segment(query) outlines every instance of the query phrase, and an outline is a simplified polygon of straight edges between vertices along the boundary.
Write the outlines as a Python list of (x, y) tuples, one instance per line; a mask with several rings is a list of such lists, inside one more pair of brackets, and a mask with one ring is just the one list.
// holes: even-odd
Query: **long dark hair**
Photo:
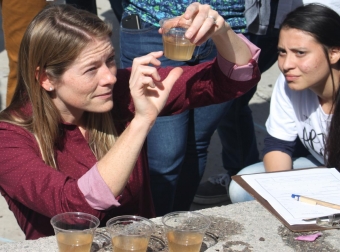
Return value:
[[(332, 106), (333, 112), (331, 123), (326, 141), (325, 152), (325, 165), (329, 167), (335, 167), (340, 168), (340, 98), (338, 85), (335, 85), (335, 82), (339, 82), (338, 78), (334, 79), (332, 68), (329, 58), (329, 49), (336, 47), (340, 48), (340, 16), (333, 10), (321, 4), (310, 4), (299, 7), (288, 14), (281, 25), (280, 29), (288, 29), (292, 28), (304, 31), (313, 37), (322, 46), (328, 63), (333, 85), (333, 102)], [(340, 63), (338, 62), (338, 68)]]

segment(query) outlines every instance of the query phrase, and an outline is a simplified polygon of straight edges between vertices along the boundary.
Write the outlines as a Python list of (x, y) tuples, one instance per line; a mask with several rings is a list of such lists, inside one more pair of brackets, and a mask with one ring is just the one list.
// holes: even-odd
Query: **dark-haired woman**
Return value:
[[(309, 4), (298, 8), (287, 15), (281, 26), (278, 47), (278, 65), (282, 73), (276, 82), (271, 99), (270, 112), (266, 125), (268, 135), (265, 139), (264, 155), (263, 162), (244, 168), (238, 174), (245, 174), (295, 169), (321, 166), (340, 167), (340, 116), (339, 105), (340, 59), (340, 16), (333, 10), (325, 6), (317, 4)], [(233, 203), (245, 201), (254, 199), (241, 188), (234, 180), (229, 187), (230, 198)], [(309, 154), (304, 157), (292, 158), (297, 142), (300, 140)]]

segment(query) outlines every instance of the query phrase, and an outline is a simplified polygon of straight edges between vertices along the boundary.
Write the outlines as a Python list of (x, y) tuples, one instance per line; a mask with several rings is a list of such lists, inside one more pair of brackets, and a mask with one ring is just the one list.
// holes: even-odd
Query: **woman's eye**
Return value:
[(115, 63), (115, 56), (112, 56), (108, 58), (107, 63)]
[(282, 56), (286, 54), (287, 53), (283, 50), (278, 50), (278, 55)]
[(97, 69), (94, 67), (91, 68), (87, 71), (93, 71)]
[(97, 69), (96, 67), (92, 67), (88, 69), (84, 72), (86, 73), (91, 72)]

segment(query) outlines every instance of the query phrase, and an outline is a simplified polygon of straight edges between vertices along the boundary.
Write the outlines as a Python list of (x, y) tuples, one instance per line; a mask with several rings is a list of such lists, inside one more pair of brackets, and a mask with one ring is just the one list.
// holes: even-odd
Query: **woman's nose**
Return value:
[(102, 80), (102, 84), (104, 85), (111, 84), (111, 85), (115, 83), (117, 79), (116, 78), (117, 69), (112, 67), (109, 67), (105, 66), (101, 74)]
[(279, 59), (279, 64), (281, 69), (285, 71), (289, 70), (290, 69), (294, 68), (295, 64), (295, 63), (293, 55), (289, 54), (288, 54), (284, 57)]

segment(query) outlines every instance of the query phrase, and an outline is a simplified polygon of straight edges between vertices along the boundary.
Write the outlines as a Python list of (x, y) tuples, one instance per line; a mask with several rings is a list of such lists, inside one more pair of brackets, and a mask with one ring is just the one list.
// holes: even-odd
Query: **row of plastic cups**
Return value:
[[(211, 222), (210, 218), (199, 213), (198, 212), (174, 212), (163, 216), (162, 221), (170, 252), (175, 252), (187, 251), (190, 247), (190, 251), (199, 252), (206, 231), (209, 227)], [(51, 223), (54, 229), (59, 249), (60, 252), (69, 251), (75, 251), (90, 252), (96, 228), (98, 227), (100, 222), (98, 218), (89, 214), (78, 212), (69, 212), (56, 215), (51, 219)], [(130, 215), (121, 216), (115, 217), (107, 221), (106, 226), (107, 230), (111, 237), (113, 252), (130, 251), (147, 251), (148, 244), (151, 236), (155, 231), (155, 224), (150, 220), (142, 217)]]

